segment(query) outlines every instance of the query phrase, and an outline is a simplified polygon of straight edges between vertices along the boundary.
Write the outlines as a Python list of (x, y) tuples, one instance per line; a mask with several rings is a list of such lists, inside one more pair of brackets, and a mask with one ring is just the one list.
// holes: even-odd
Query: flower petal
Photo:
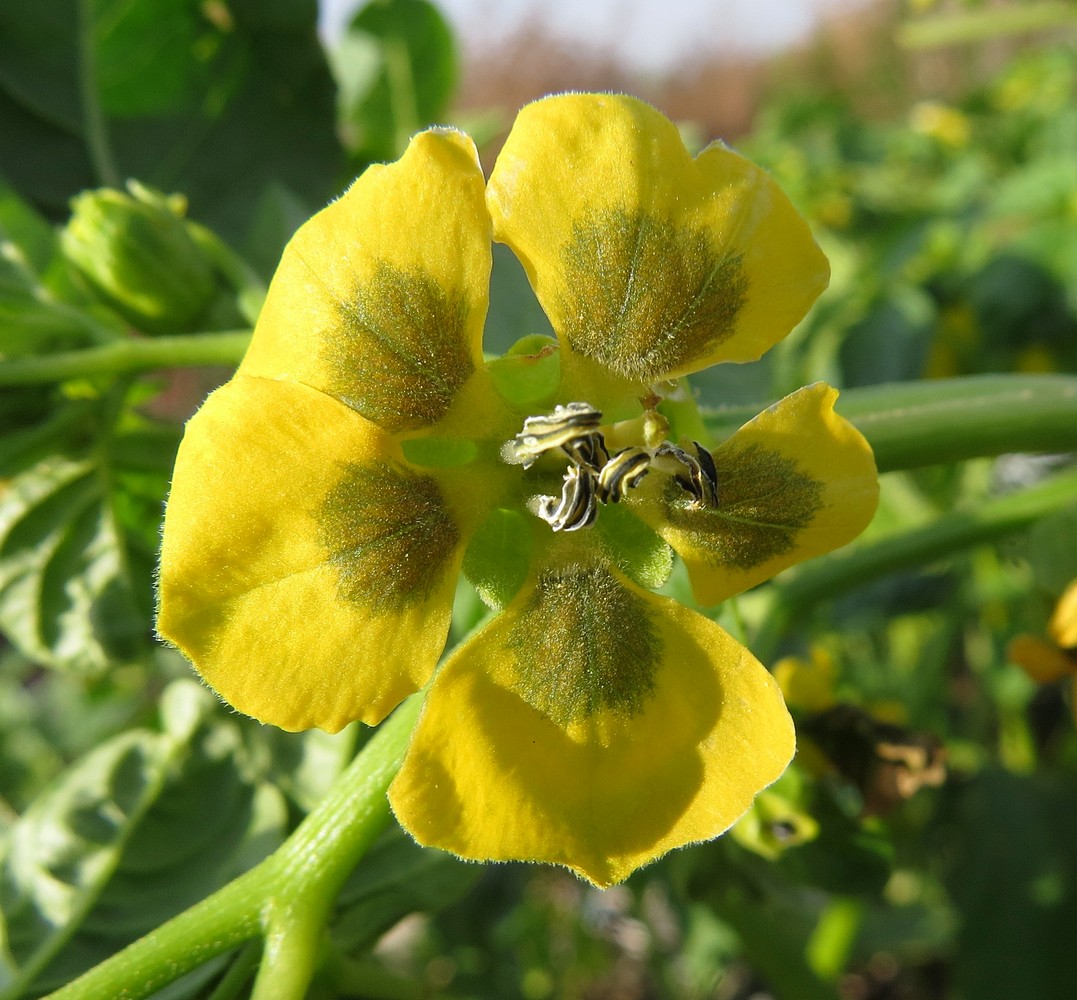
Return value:
[(329, 393), (388, 431), (412, 430), (438, 424), (481, 363), (481, 337), (486, 314), (491, 263), (490, 223), (484, 204), (484, 183), (472, 141), (452, 130), (433, 130), (418, 134), (397, 163), (370, 167), (343, 196), (302, 226), (284, 251), (242, 369), (249, 374), (298, 381)]
[(781, 775), (794, 750), (794, 731), (775, 681), (752, 656), (717, 625), (673, 601), (642, 590), (607, 568), (572, 566), (544, 571), (493, 622), (456, 652), (437, 675), (390, 798), (399, 821), (420, 841), (472, 859), (545, 861), (565, 865), (601, 887), (623, 880), (636, 868), (675, 847), (719, 836), (747, 809), (755, 793)]
[(698, 370), (721, 361), (745, 361), (757, 358), (792, 329), (827, 283), (830, 271), (805, 222), (765, 172), (718, 143), (691, 158), (673, 124), (650, 106), (625, 96), (570, 94), (540, 100), (522, 109), (494, 168), (487, 191), (495, 238), (513, 247), (563, 344), (631, 381), (649, 383)]
[(1061, 650), (1077, 651), (1077, 580), (1073, 580), (1068, 585), (1059, 599), (1048, 624), (1048, 632)]
[(796, 563), (837, 548), (857, 536), (871, 520), (878, 502), (877, 472), (871, 448), (856, 428), (832, 410), (838, 392), (823, 382), (793, 392), (743, 426), (713, 452), (718, 479), (718, 507), (700, 509), (675, 482), (669, 481), (658, 505), (661, 514), (654, 519), (655, 507), (644, 510), (652, 516), (652, 525), (686, 562), (696, 599), (711, 605), (753, 586)]
[(213, 394), (188, 425), (178, 458), (166, 514), (160, 573), (158, 630), (185, 653), (212, 688), (240, 711), (289, 730), (315, 726), (334, 732), (355, 719), (376, 724), (403, 698), (427, 682), (445, 643), (462, 549), (461, 530), (434, 479), (406, 468), (392, 439), (338, 401), (301, 384), (239, 376)]

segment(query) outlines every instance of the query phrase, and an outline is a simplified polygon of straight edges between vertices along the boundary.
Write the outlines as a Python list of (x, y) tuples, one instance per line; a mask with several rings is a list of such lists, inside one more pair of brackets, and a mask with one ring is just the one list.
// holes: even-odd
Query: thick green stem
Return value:
[(345, 879), (390, 819), (386, 792), (401, 763), (423, 698), (419, 693), (403, 703), (379, 729), (315, 810), (311, 812), (283, 846), (259, 865), (50, 996), (54, 1000), (135, 1000), (146, 997), (211, 958), (262, 935), (266, 945), (255, 993), (256, 1000), (301, 1000), (312, 974), (327, 915)]
[[(1077, 377), (1057, 375), (991, 375), (942, 380), (897, 383), (842, 391), (836, 409), (861, 430), (873, 448), (880, 472), (919, 467), (1017, 451), (1077, 451)], [(705, 413), (707, 426), (719, 441), (757, 413), (761, 406), (722, 409)]]
[(1022, 491), (984, 501), (973, 509), (947, 514), (931, 524), (867, 545), (846, 550), (808, 564), (775, 587), (772, 608), (752, 644), (753, 652), (765, 662), (773, 658), (783, 634), (817, 602), (851, 591), (885, 575), (934, 563), (977, 544), (992, 542), (1026, 528), (1041, 518), (1072, 505), (1077, 499), (1077, 472), (1067, 472)]
[(83, 350), (63, 352), (34, 357), (0, 361), (0, 386), (42, 384), (76, 378), (133, 373), (172, 367), (221, 365), (236, 366), (242, 358), (250, 339), (250, 330), (221, 332), (153, 338), (127, 339)]

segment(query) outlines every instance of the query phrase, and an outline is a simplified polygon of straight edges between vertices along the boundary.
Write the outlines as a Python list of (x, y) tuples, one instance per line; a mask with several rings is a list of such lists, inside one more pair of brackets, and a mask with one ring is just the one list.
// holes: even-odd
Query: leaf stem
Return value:
[[(911, 468), (1020, 451), (1077, 451), (1077, 377), (1065, 375), (986, 375), (951, 379), (897, 383), (842, 391), (836, 409), (864, 434), (875, 453), (879, 472)], [(721, 441), (758, 412), (760, 407), (739, 407), (705, 412), (708, 429)]]
[(385, 793), (400, 765), (422, 703), (422, 692), (409, 698), (381, 726), (322, 801), (273, 855), (229, 884), (54, 993), (49, 1000), (141, 1000), (209, 959), (262, 936), (266, 946), (253, 995), (256, 1000), (301, 1000), (313, 973), (327, 916), (346, 878), (391, 818)]
[(105, 118), (99, 97), (93, 19), (93, 0), (80, 0), (78, 11), (78, 34), (80, 73), (80, 94), (87, 147), (99, 184), (110, 187), (118, 187), (121, 181), (109, 140)]
[(250, 331), (237, 330), (155, 338), (125, 339), (82, 350), (59, 352), (43, 356), (0, 361), (0, 386), (40, 384), (100, 375), (117, 375), (180, 366), (239, 365), (250, 339)]

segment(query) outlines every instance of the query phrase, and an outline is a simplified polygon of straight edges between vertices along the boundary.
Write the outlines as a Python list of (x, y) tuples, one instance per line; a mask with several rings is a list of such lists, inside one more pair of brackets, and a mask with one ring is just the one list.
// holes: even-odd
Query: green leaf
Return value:
[(114, 659), (131, 659), (147, 647), (149, 578), (132, 570), (123, 538), (109, 500), (105, 478), (95, 463), (56, 456), (45, 458), (10, 480), (0, 493), (0, 627), (27, 656), (39, 662), (91, 675), (103, 671)]
[(893, 870), (894, 850), (884, 830), (851, 818), (828, 793), (820, 791), (812, 805), (811, 814), (819, 825), (819, 834), (812, 841), (793, 847), (783, 853), (777, 863), (777, 868), (791, 878), (812, 886), (843, 895), (875, 895), (881, 892)]
[(252, 784), (246, 776), (237, 722), (218, 720), (213, 696), (193, 682), (181, 681), (164, 693), (165, 732), (131, 731), (106, 742), (63, 773), (51, 790), (37, 800), (0, 843), (0, 900), (4, 916), (0, 931), (0, 996), (14, 996), (30, 985), (35, 992), (52, 990), (206, 895), (271, 852), (281, 841), (287, 812), (280, 794), (272, 786)]
[(118, 865), (127, 836), (159, 793), (167, 766), (167, 745), (158, 737), (145, 732), (129, 732), (100, 747), (66, 773), (51, 793), (41, 797), (9, 832), (2, 847), (3, 866), (0, 870), (0, 909), (4, 916), (2, 986), (12, 987), (28, 970), (36, 974), (63, 944), (63, 929), (82, 918)]
[(201, 68), (191, 57), (197, 46), (205, 43), (207, 23), (191, 16), (192, 4), (187, 0), (155, 0), (154, 4), (132, 3), (128, 0), (94, 0), (94, 45), (98, 66), (98, 82), (102, 109), (109, 115), (131, 117), (167, 113), (182, 105)]
[(457, 58), (451, 30), (435, 6), (425, 0), (372, 0), (356, 14), (340, 43), (331, 54), (332, 67), (340, 89), (339, 114), (349, 148), (357, 158), (365, 161), (392, 160), (401, 155), (412, 133), (441, 120), (456, 85), (458, 73)]
[(1030, 529), (1028, 543), (1028, 558), (1036, 584), (1048, 594), (1057, 598), (1077, 576), (1077, 504), (1038, 521)]
[(0, 265), (7, 263), (16, 252), (31, 269), (39, 274), (44, 271), (56, 252), (57, 238), (51, 226), (4, 181), (0, 178), (0, 246), (3, 251), (0, 255)]
[(280, 183), (271, 182), (264, 190), (251, 218), (242, 248), (245, 260), (267, 281), (272, 277), (280, 260), (281, 252), (290, 238), (310, 216), (310, 208), (298, 195)]
[(32, 0), (5, 0), (0, 12), (0, 169), (17, 190), (52, 217), (62, 216), (68, 199), (82, 189), (134, 176), (161, 190), (181, 190), (189, 196), (191, 216), (238, 241), (265, 186), (279, 182), (313, 205), (323, 203), (335, 192), (342, 155), (335, 133), (334, 87), (316, 31), (316, 0), (236, 0), (228, 4), (198, 4), (183, 0), (60, 0), (43, 5)]
[(1077, 955), (1072, 946), (1072, 928), (1077, 917), (1077, 801), (1071, 777), (1061, 775), (1025, 777), (989, 769), (964, 784), (956, 796), (951, 814), (942, 820), (936, 835), (942, 837), (938, 856), (947, 860), (946, 884), (960, 916), (953, 985), (958, 994), (971, 1000), (1063, 1000), (1072, 996), (1077, 974)]
[(541, 335), (530, 335), (522, 338), (512, 345), (504, 355), (490, 360), (486, 366), (496, 389), (504, 398), (517, 407), (531, 409), (550, 408), (553, 396), (560, 383), (560, 354), (555, 340)]
[(483, 870), (480, 866), (470, 865), (443, 851), (419, 846), (394, 825), (383, 834), (370, 850), (342, 890), (338, 900), (338, 914), (332, 926), (332, 939), (342, 950), (353, 952), (370, 947), (378, 937), (403, 917), (415, 911), (436, 912), (452, 904), (472, 886)]
[(840, 351), (840, 359), (846, 386), (860, 386), (914, 379), (921, 375), (927, 358), (933, 329), (934, 314), (932, 305), (927, 295), (911, 286), (897, 289), (874, 304), (866, 316), (850, 329)]

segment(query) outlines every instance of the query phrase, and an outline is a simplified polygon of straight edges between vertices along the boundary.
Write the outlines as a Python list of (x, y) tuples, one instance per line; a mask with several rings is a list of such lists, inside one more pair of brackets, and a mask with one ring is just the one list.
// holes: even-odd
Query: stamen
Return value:
[(597, 493), (599, 501), (606, 503), (618, 503), (629, 489), (637, 487), (649, 470), (651, 462), (651, 456), (644, 448), (630, 447), (622, 450), (606, 462), (599, 472)]
[(693, 496), (695, 505), (701, 507), (714, 507), (718, 505), (718, 490), (717, 471), (711, 453), (697, 442), (693, 441), (692, 446), (697, 454), (693, 455), (673, 444), (665, 442), (656, 449), (655, 456), (669, 455), (678, 461), (684, 469), (674, 474), (674, 480)]
[(573, 531), (591, 525), (597, 516), (597, 508), (595, 490), (596, 478), (593, 472), (576, 465), (570, 465), (563, 479), (562, 495), (559, 503), (556, 497), (544, 495), (537, 498), (537, 502), (533, 509), (535, 513), (549, 524), (554, 531)]
[[(529, 509), (557, 531), (573, 531), (593, 524), (597, 516), (597, 504), (617, 503), (641, 483), (652, 467), (662, 470), (692, 496), (691, 507), (716, 507), (718, 503), (718, 474), (712, 454), (695, 440), (690, 451), (666, 441), (651, 446), (652, 437), (645, 441), (648, 447), (633, 445), (621, 448), (611, 457), (600, 424), (602, 414), (584, 401), (555, 406), (553, 413), (526, 418), (522, 431), (501, 447), (503, 461), (529, 468), (542, 454), (559, 449), (570, 461), (563, 479), (561, 496), (537, 495), (528, 502)], [(654, 432), (657, 428), (657, 414), (649, 413), (613, 426), (614, 438), (624, 433), (631, 424), (640, 423), (640, 428)]]
[(551, 414), (527, 417), (521, 432), (503, 446), (501, 454), (504, 461), (528, 468), (545, 452), (559, 447), (567, 449), (578, 442), (595, 437), (601, 442), (601, 435), (598, 430), (602, 414), (585, 402), (573, 402), (563, 405), (558, 405)]

